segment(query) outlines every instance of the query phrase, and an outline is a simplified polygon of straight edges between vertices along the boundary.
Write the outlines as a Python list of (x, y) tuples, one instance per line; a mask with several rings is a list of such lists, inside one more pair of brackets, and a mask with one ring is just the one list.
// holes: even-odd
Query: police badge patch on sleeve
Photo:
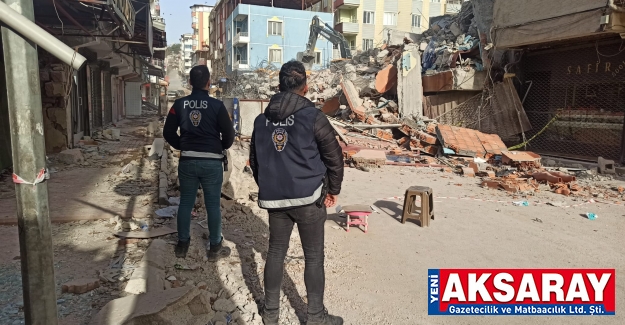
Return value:
[(288, 135), (286, 130), (282, 128), (278, 128), (273, 131), (272, 136), (272, 140), (277, 151), (279, 152), (283, 151), (287, 143), (288, 139)]
[(192, 110), (194, 111), (191, 111), (189, 116), (193, 126), (197, 127), (200, 123), (202, 117), (201, 112), (197, 110)]

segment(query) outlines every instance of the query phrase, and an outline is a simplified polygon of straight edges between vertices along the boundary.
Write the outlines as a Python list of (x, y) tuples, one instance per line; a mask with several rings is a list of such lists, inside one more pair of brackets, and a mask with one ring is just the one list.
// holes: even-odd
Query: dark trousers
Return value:
[(191, 214), (194, 207), (199, 186), (201, 184), (203, 192), (208, 224), (210, 244), (215, 245), (219, 244), (222, 238), (221, 225), (222, 221), (221, 216), (220, 202), (221, 194), (221, 188), (223, 180), (223, 164), (221, 160), (211, 160), (180, 160), (178, 168), (178, 173), (180, 184), (180, 192), (181, 198), (177, 218), (177, 223), (178, 237), (180, 241), (190, 241)]
[(283, 278), (284, 262), (294, 224), (297, 223), (305, 258), (305, 266), (304, 277), (308, 300), (308, 314), (317, 314), (325, 308), (323, 303), (325, 284), (324, 261), (324, 224), (327, 218), (326, 207), (320, 208), (315, 204), (282, 211), (269, 211), (269, 226), (270, 232), (269, 247), (264, 274), (265, 292), (265, 305), (267, 309), (278, 309), (280, 302), (280, 290)]

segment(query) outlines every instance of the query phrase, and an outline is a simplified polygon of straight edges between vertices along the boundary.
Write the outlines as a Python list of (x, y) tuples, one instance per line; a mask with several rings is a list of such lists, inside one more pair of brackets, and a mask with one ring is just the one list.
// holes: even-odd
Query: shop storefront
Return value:
[(543, 154), (595, 161), (600, 156), (617, 161), (625, 161), (624, 136), (623, 132), (625, 112), (625, 42), (620, 40), (609, 41), (593, 41), (580, 44), (541, 51), (529, 51), (524, 55), (520, 77), (523, 84), (520, 94), (522, 98), (527, 92), (524, 107), (533, 129), (525, 134), (529, 139), (537, 134), (527, 149)]

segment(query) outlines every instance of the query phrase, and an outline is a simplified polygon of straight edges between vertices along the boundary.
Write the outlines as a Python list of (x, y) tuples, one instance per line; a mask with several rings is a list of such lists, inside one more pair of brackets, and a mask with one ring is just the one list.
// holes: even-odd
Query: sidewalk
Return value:
[[(47, 182), (49, 195), (49, 209), (52, 222), (64, 222), (110, 218), (118, 215), (125, 218), (136, 216), (144, 216), (150, 213), (149, 205), (152, 195), (157, 193), (159, 165), (158, 161), (145, 164), (139, 159), (146, 149), (144, 147), (152, 144), (154, 137), (146, 134), (148, 122), (157, 121), (157, 116), (122, 120), (117, 126), (121, 131), (120, 141), (97, 139), (97, 145), (83, 145), (78, 149), (69, 150), (71, 155), (65, 153), (49, 156), (49, 164), (50, 178)], [(17, 224), (14, 188), (10, 175), (6, 175), (0, 182), (0, 224)], [(77, 155), (76, 150), (81, 150)]]

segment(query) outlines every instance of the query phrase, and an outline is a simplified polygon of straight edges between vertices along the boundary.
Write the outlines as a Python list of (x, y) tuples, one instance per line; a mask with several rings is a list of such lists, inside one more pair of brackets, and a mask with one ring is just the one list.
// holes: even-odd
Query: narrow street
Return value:
[[(56, 310), (59, 325), (263, 325), (265, 274), (270, 238), (276, 243), (289, 221), (272, 210), (271, 235), (267, 205), (297, 221), (288, 243), (280, 295), (279, 325), (310, 325), (317, 318), (334, 319), (309, 309), (304, 266), (323, 259), (324, 272), (308, 268), (309, 286), (325, 287), (324, 304), (330, 314), (342, 317), (345, 325), (625, 325), (625, 72), (625, 0), (438, 0), (403, 2), (398, 0), (216, 1), (199, 4), (174, 0), (91, 1), (3, 0), (0, 9), (0, 325), (53, 324)], [(202, 180), (191, 211), (190, 243), (185, 258), (176, 258), (186, 246), (185, 235), (178, 236), (178, 214), (194, 202), (185, 193), (182, 210), (178, 167), (182, 155), (197, 174), (220, 175), (220, 158), (226, 161), (220, 195), (223, 242), (231, 255), (209, 263), (209, 229), (203, 189), (220, 185)], [(312, 219), (312, 204), (326, 190), (326, 202), (339, 201), (309, 227), (306, 256), (297, 226)], [(169, 145), (162, 134), (168, 112), (178, 125), (168, 124), (167, 137), (173, 144), (177, 127), (183, 153)], [(253, 137), (257, 155), (250, 158)], [(307, 210), (302, 220), (292, 214)], [(344, 172), (339, 196), (337, 183)]]

